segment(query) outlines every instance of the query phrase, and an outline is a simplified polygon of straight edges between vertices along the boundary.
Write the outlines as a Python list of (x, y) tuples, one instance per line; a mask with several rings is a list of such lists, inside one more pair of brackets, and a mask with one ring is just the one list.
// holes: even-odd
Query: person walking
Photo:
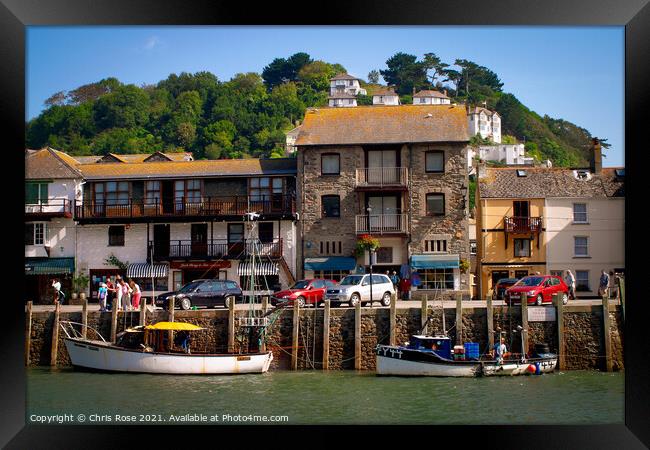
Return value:
[(573, 274), (569, 268), (565, 272), (565, 282), (567, 285), (569, 289), (569, 298), (572, 300), (576, 299), (575, 294), (576, 280), (574, 275)]
[(60, 304), (64, 304), (65, 295), (62, 291), (61, 288), (61, 284), (58, 278), (54, 278), (52, 284), (53, 289), (54, 287), (55, 293), (55, 302), (59, 302)]
[(598, 292), (600, 297), (602, 297), (608, 295), (608, 290), (609, 286), (610, 278), (609, 274), (604, 270), (602, 270), (602, 273), (600, 279), (599, 286), (599, 290)]
[(394, 288), (397, 292), (398, 289), (400, 278), (397, 274), (397, 272), (393, 270), (392, 274), (393, 275), (389, 277), (391, 280), (394, 286)]
[(131, 279), (130, 278), (129, 285), (133, 293), (132, 296), (132, 305), (133, 309), (138, 310), (139, 310), (140, 301), (141, 295), (141, 290), (138, 284), (133, 281), (135, 280)]
[(107, 284), (102, 282), (98, 290), (98, 297), (99, 301), (100, 309), (101, 312), (105, 312), (107, 309), (106, 304), (107, 306), (107, 297), (108, 293)]
[(114, 304), (118, 311), (123, 309), (123, 301), (122, 296), (123, 298), (122, 280), (119, 274), (116, 278), (115, 286), (115, 290), (116, 294)]

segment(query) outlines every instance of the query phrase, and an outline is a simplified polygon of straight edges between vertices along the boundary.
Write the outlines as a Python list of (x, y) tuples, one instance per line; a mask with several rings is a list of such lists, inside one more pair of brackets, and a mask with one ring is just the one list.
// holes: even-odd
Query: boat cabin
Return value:
[(430, 351), (435, 353), (439, 356), (448, 359), (452, 359), (451, 348), (451, 341), (449, 337), (445, 336), (434, 336), (412, 335), (407, 348), (422, 351)]

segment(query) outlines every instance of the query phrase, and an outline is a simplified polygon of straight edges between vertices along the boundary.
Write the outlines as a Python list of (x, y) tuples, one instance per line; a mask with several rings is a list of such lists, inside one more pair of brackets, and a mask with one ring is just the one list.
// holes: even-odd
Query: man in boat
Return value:
[(495, 344), (494, 349), (494, 354), (495, 360), (496, 358), (499, 363), (502, 363), (504, 358), (504, 357), (508, 355), (507, 348), (505, 342), (505, 338), (501, 337), (499, 343)]
[(175, 344), (180, 346), (185, 352), (189, 354), (190, 352), (190, 335), (188, 331), (180, 331), (176, 334), (175, 343)]

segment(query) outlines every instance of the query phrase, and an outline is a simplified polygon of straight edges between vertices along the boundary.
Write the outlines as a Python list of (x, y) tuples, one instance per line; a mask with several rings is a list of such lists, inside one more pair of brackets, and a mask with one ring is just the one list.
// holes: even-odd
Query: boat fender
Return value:
[(535, 365), (535, 369), (536, 369), (535, 373), (536, 375), (540, 375), (541, 373), (541, 366), (539, 362), (536, 362)]
[(531, 364), (529, 364), (526, 369), (526, 371), (532, 374), (536, 373), (536, 370), (535, 365)]

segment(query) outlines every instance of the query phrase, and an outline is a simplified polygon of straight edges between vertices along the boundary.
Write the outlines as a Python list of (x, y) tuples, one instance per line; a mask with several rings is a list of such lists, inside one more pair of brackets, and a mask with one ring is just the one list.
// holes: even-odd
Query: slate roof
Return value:
[(330, 81), (339, 80), (358, 80), (358, 78), (350, 75), (346, 73), (340, 73), (330, 79)]
[(456, 142), (469, 142), (469, 136), (466, 112), (464, 107), (449, 105), (414, 105), (382, 106), (375, 105), (350, 108), (312, 108), (308, 109), (296, 142), (296, 146), (327, 145), (349, 145), (395, 143)]
[(394, 91), (394, 88), (390, 87), (386, 87), (384, 88), (380, 88), (376, 89), (373, 93), (373, 96), (395, 96), (399, 95)]
[[(577, 179), (574, 174), (575, 169), (527, 167), (525, 168), (485, 168), (485, 177), (479, 179), (479, 190), (481, 198), (575, 198), (624, 197), (624, 180), (616, 176), (615, 172), (616, 168), (604, 168), (601, 174), (590, 173), (590, 179)], [(517, 175), (517, 170), (524, 170), (527, 176), (521, 177)]]
[(469, 114), (478, 114), (481, 112), (483, 112), (489, 116), (495, 115), (493, 114), (499, 115), (498, 112), (494, 112), (489, 110), (489, 109), (482, 107), (474, 107), (470, 109)]
[(178, 161), (148, 162), (132, 163), (126, 164), (122, 163), (82, 164), (77, 166), (86, 179), (92, 180), (109, 179), (138, 179), (161, 178), (196, 177), (229, 176), (282, 175), (291, 175), (297, 173), (296, 158), (277, 158), (275, 159), (234, 159), (212, 160)]
[(430, 97), (445, 98), (449, 98), (448, 96), (443, 93), (436, 90), (422, 90), (418, 92), (412, 97)]
[(32, 152), (26, 152), (25, 165), (25, 179), (71, 179), (82, 178), (81, 173), (76, 169), (77, 161), (65, 153), (58, 151), (48, 147), (43, 149)]

